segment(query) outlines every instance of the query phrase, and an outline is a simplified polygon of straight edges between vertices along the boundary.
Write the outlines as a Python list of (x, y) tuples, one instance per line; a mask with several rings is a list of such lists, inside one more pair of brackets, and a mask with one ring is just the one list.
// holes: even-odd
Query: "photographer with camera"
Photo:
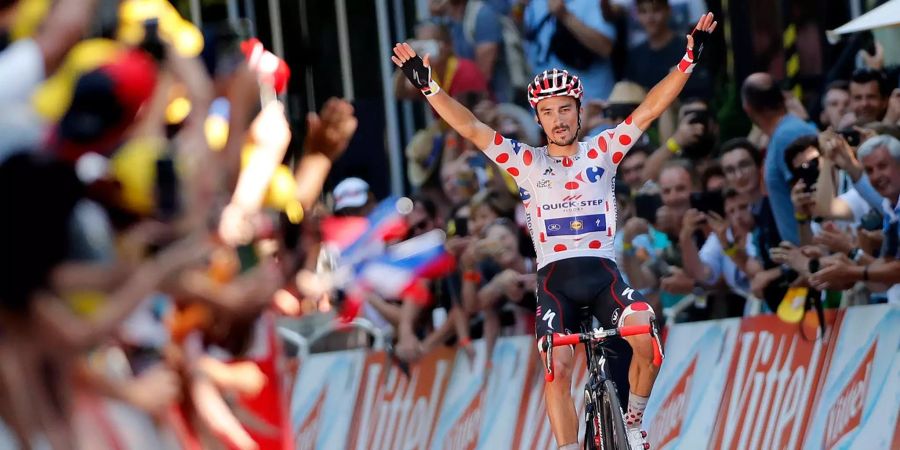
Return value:
[(679, 108), (678, 117), (678, 126), (674, 134), (655, 150), (646, 161), (643, 174), (644, 180), (654, 180), (659, 176), (666, 163), (675, 158), (685, 158), (692, 161), (699, 174), (705, 169), (709, 161), (709, 156), (712, 152), (718, 139), (718, 125), (710, 113), (708, 104), (705, 100), (697, 99), (689, 99)]

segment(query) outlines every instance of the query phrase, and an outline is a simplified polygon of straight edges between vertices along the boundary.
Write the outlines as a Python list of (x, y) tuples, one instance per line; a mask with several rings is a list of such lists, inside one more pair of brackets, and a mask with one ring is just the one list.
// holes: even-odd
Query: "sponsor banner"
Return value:
[[(482, 421), (482, 406), (487, 383), (486, 362), (486, 346), (483, 339), (471, 343), (476, 355), (471, 361), (464, 351), (457, 352), (450, 383), (440, 410), (439, 420), (434, 431), (429, 449), (434, 450), (473, 450), (477, 448)], [(497, 347), (501, 346), (499, 341)]]
[[(529, 365), (528, 373), (521, 396), (521, 403), (517, 420), (516, 431), (512, 440), (514, 450), (544, 450), (557, 448), (557, 444), (553, 435), (547, 415), (544, 396), (545, 376), (544, 365), (540, 358), (533, 338), (529, 357)], [(576, 353), (573, 374), (572, 395), (575, 403), (579, 426), (578, 436), (579, 442), (583, 440), (585, 425), (583, 420), (584, 414), (584, 387), (587, 381), (587, 369), (584, 351), (580, 349)], [(554, 351), (569, 351), (564, 348), (559, 348)]]
[[(359, 390), (352, 413), (353, 419), (348, 445), (328, 448), (355, 450), (377, 449), (382, 450), (429, 450), (428, 444), (435, 425), (450, 375), (454, 350), (442, 347), (433, 352), (409, 368), (408, 377), (398, 365), (383, 352), (370, 354), (367, 359)], [(352, 407), (355, 403), (351, 400), (348, 404)]]
[[(529, 367), (534, 365), (533, 354), (536, 350), (535, 338), (529, 336), (499, 338), (492, 355), (492, 368), (488, 376), (488, 385), (483, 399), (480, 431), (477, 448), (487, 450), (509, 448), (518, 423), (520, 405)], [(459, 351), (457, 356), (465, 358), (465, 352)]]
[(684, 449), (690, 450), (707, 448), (714, 428), (740, 325), (740, 319), (723, 320), (678, 324), (669, 327), (665, 346), (666, 356), (653, 390), (644, 417), (643, 427), (648, 433), (648, 439), (653, 449), (666, 450)]
[(350, 350), (338, 352), (315, 354), (305, 359), (294, 386), (290, 408), (291, 427), (298, 450), (325, 450), (345, 448), (351, 419), (354, 415), (353, 407), (356, 399), (365, 360), (365, 350)]
[(830, 354), (830, 362), (817, 401), (813, 418), (805, 435), (804, 449), (881, 449), (894, 448), (892, 442), (900, 409), (900, 356), (897, 349), (900, 344), (900, 308), (884, 305), (870, 305), (851, 308), (843, 312), (839, 331)]
[[(725, 450), (792, 450), (800, 448), (804, 432), (808, 423), (812, 404), (818, 394), (819, 376), (825, 367), (827, 341), (815, 340), (817, 328), (805, 325), (801, 333), (801, 325), (785, 323), (774, 315), (747, 318), (742, 321), (733, 357), (730, 365), (715, 431), (710, 447)], [(826, 311), (826, 320), (830, 329), (835, 322), (835, 311)]]

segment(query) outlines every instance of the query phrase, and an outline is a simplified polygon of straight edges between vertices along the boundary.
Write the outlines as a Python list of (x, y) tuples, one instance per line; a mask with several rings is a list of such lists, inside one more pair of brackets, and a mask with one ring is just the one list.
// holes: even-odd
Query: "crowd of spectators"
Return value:
[[(630, 284), (650, 299), (668, 322), (774, 313), (784, 301), (793, 310), (811, 308), (820, 300), (832, 307), (900, 300), (891, 271), (896, 253), (894, 216), (900, 188), (899, 136), (900, 94), (896, 68), (884, 68), (884, 49), (877, 43), (873, 49), (859, 51), (856, 68), (843, 79), (826, 80), (820, 101), (805, 103), (767, 73), (756, 73), (735, 82), (738, 114), (748, 117), (753, 126), (749, 133), (723, 136), (721, 130), (737, 128), (720, 124), (721, 91), (722, 67), (700, 64), (676, 105), (646, 133), (618, 167), (616, 189), (618, 203), (617, 260)], [(692, 19), (707, 9), (704, 1), (437, 0), (430, 2), (432, 17), (418, 24), (411, 43), (418, 53), (431, 53), (436, 81), (487, 124), (507, 136), (536, 146), (546, 143), (511, 76), (520, 51), (531, 73), (557, 67), (580, 75), (586, 89), (581, 133), (588, 137), (621, 122), (679, 59)], [(437, 119), (414, 135), (406, 150), (409, 180), (420, 201), (433, 206), (432, 224), (448, 232), (448, 249), (459, 258), (458, 272), (445, 281), (433, 310), (416, 307), (396, 316), (398, 356), (413, 361), (453, 335), (464, 348), (473, 337), (485, 336), (490, 348), (497, 334), (533, 330), (534, 258), (514, 185), (473, 147)], [(425, 102), (398, 71), (395, 75), (398, 98)], [(785, 301), (797, 296), (811, 303)], [(509, 36), (510, 23), (519, 33)]]
[[(357, 124), (351, 104), (335, 98), (307, 117), (303, 141), (295, 140), (277, 94), (284, 87), (284, 64), (231, 26), (192, 27), (165, 1), (123, 1), (113, 24), (96, 23), (97, 0), (58, 0), (38, 14), (19, 5), (26, 0), (0, 2), (0, 212), (0, 428), (27, 448), (88, 448), (74, 430), (77, 403), (84, 393), (105, 394), (161, 418), (177, 403), (205, 448), (257, 448), (225, 399), (257, 393), (268, 380), (250, 360), (270, 316), (331, 315), (341, 302), (322, 277), (321, 219), (367, 217), (378, 203), (366, 180), (347, 177), (330, 192), (321, 192), (333, 162), (343, 154)], [(791, 295), (822, 299), (831, 307), (900, 300), (896, 258), (900, 249), (900, 95), (896, 71), (884, 67), (883, 49), (877, 44), (873, 53), (863, 52), (851, 77), (824, 85), (820, 103), (806, 106), (764, 72), (737, 81), (741, 108), (755, 127), (745, 136), (723, 136), (717, 96), (721, 67), (699, 65), (678, 104), (647, 132), (621, 163), (617, 174), (616, 258), (630, 285), (648, 297), (666, 322), (772, 313)], [(617, 126), (679, 59), (691, 24), (707, 9), (704, 0), (430, 0), (430, 18), (413, 27), (411, 46), (429, 56), (436, 81), (485, 123), (510, 138), (538, 146), (545, 140), (523, 96), (531, 75), (554, 66), (580, 75), (586, 89), (581, 131), (587, 136)], [(451, 275), (423, 281), (430, 302), (367, 295), (358, 316), (388, 335), (393, 356), (411, 364), (441, 345), (457, 345), (473, 357), (472, 339), (484, 338), (489, 350), (502, 334), (533, 334), (536, 284), (534, 248), (525, 229), (520, 193), (506, 174), (429, 112), (404, 151), (412, 206), (405, 216), (407, 239), (441, 229), (457, 266)], [(421, 95), (397, 72), (394, 87), (398, 100), (423, 102)]]

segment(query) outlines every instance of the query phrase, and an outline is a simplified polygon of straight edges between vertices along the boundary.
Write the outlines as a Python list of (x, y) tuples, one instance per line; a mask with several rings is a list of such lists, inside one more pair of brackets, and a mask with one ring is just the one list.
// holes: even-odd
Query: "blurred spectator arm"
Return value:
[(452, 310), (449, 316), (451, 320), (445, 320), (440, 326), (425, 337), (422, 342), (423, 349), (423, 353), (427, 354), (433, 350), (438, 346), (446, 342), (448, 338), (457, 333), (456, 324), (453, 319)]
[(494, 70), (499, 57), (500, 48), (500, 44), (493, 42), (488, 43), (480, 43), (475, 46), (475, 61), (485, 78), (489, 80), (493, 78)]
[(299, 163), (295, 172), (297, 183), (296, 195), (304, 209), (310, 210), (313, 206), (320, 194), (326, 178), (333, 162), (343, 154), (356, 130), (358, 123), (353, 106), (345, 100), (335, 98), (331, 98), (323, 106), (320, 113), (310, 112), (307, 116), (307, 131), (304, 147), (305, 154)]
[(610, 56), (612, 52), (614, 44), (613, 40), (596, 29), (587, 24), (574, 14), (567, 9), (564, 0), (548, 0), (548, 9), (556, 16), (558, 23), (566, 27), (579, 42), (597, 55), (606, 58)]
[(386, 320), (395, 328), (399, 328), (401, 321), (402, 307), (395, 304), (391, 304), (375, 294), (370, 294), (367, 298), (367, 302)]
[(659, 281), (655, 275), (643, 265), (636, 253), (633, 243), (636, 237), (640, 235), (649, 233), (649, 223), (643, 219), (634, 217), (628, 220), (623, 228), (623, 241), (626, 247), (621, 259), (623, 268), (628, 277), (629, 283), (631, 287), (637, 290), (646, 289), (655, 289), (658, 285)]
[(51, 284), (56, 292), (79, 291), (89, 290), (91, 291), (110, 292), (124, 280), (126, 279), (133, 269), (126, 264), (106, 264), (71, 262), (65, 262), (53, 270)]
[(892, 92), (889, 98), (887, 110), (883, 119), (882, 122), (889, 125), (896, 125), (900, 124), (900, 88), (895, 88)]
[(848, 220), (852, 219), (852, 212), (847, 203), (843, 200), (837, 197), (835, 182), (835, 173), (832, 162), (825, 157), (820, 160), (821, 165), (814, 195), (815, 200), (813, 216), (833, 220)]
[(225, 186), (232, 188), (236, 186), (241, 168), (241, 155), (249, 126), (254, 118), (255, 110), (259, 102), (260, 92), (257, 74), (243, 61), (235, 70), (233, 74), (226, 80), (225, 91), (229, 106), (228, 135), (225, 145), (220, 154), (225, 170)]
[[(706, 220), (705, 216), (700, 212), (695, 209), (689, 209), (683, 218), (678, 244), (681, 250), (682, 260), (685, 273), (689, 276), (704, 283), (709, 284), (710, 279), (714, 281), (719, 278), (718, 273), (714, 273), (711, 265), (706, 264), (703, 260), (701, 253), (708, 254), (715, 253), (714, 245), (711, 241), (713, 235), (711, 235), (704, 244), (702, 250), (698, 250), (695, 242), (693, 236), (699, 225)], [(718, 252), (722, 251), (721, 244), (718, 244)]]
[(47, 76), (55, 72), (71, 48), (84, 37), (87, 29), (94, 19), (94, 14), (99, 0), (61, 0), (55, 2), (34, 38), (43, 55), (45, 72)]

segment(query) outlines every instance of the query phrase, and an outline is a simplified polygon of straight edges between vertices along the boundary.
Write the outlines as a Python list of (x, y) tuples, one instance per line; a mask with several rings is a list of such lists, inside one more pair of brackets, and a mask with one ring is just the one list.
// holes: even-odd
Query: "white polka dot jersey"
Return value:
[(562, 259), (585, 256), (598, 256), (615, 261), (614, 241), (616, 221), (616, 205), (614, 187), (616, 170), (618, 165), (643, 132), (629, 118), (615, 127), (578, 143), (578, 151), (573, 156), (551, 157), (546, 146), (535, 148), (496, 134), (491, 145), (484, 150), (485, 154), (514, 178), (519, 188), (519, 193), (526, 210), (526, 221), (537, 255), (538, 268)]

